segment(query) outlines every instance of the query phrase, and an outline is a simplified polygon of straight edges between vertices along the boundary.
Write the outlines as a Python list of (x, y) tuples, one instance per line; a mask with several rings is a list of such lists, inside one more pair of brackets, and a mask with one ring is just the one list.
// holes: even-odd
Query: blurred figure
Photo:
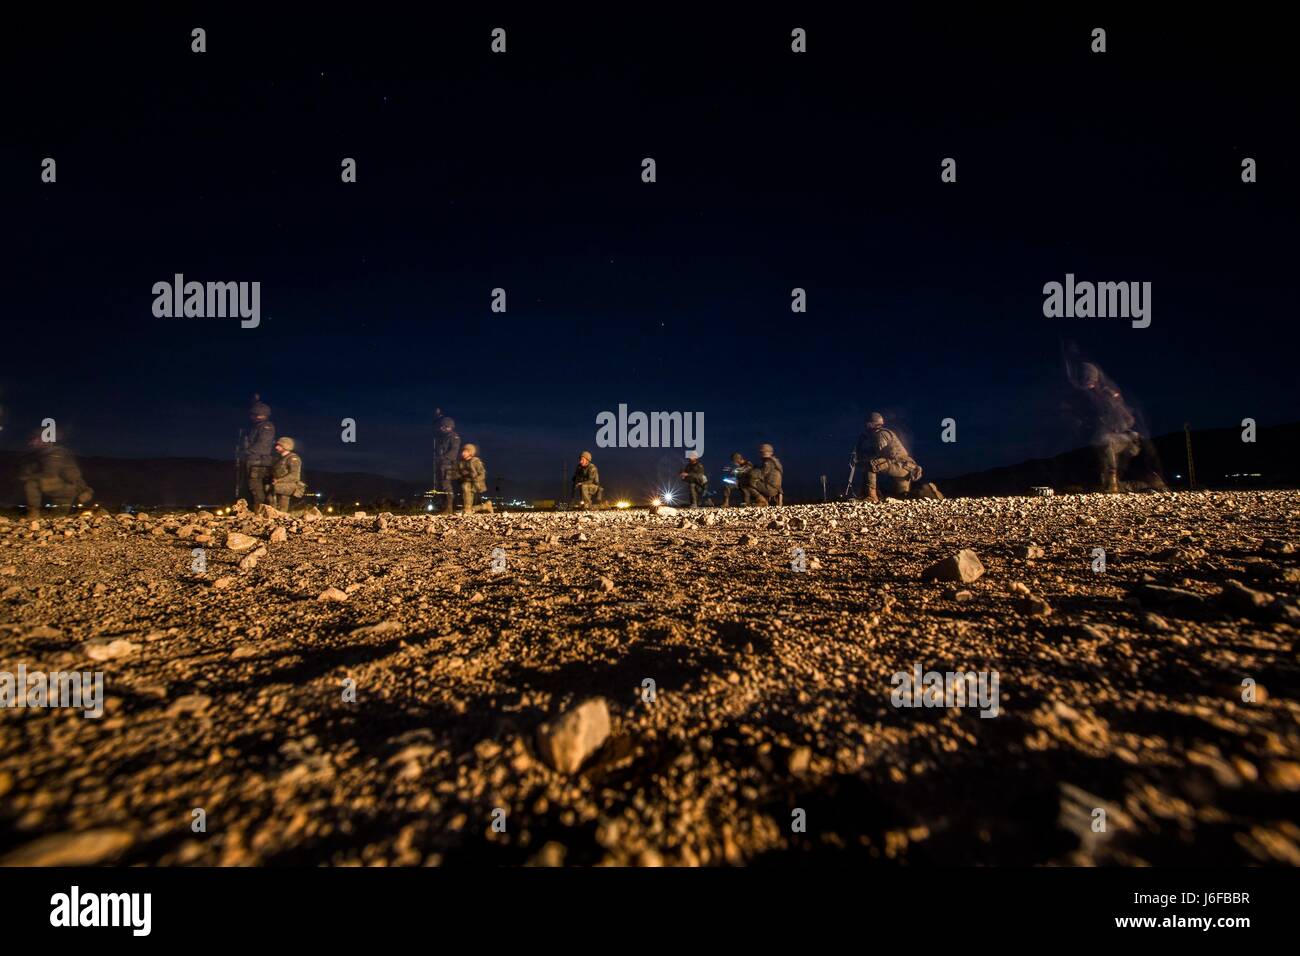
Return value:
[(459, 460), (461, 449), (461, 439), (455, 430), (456, 422), (448, 416), (442, 415), (441, 409), (437, 409), (435, 445), (435, 489), (443, 493), (444, 503), (440, 511), (445, 514), (451, 514), (454, 509), (454, 492), (453, 480), (459, 472)]
[(1154, 448), (1142, 434), (1138, 417), (1125, 400), (1119, 388), (1095, 363), (1073, 360), (1073, 347), (1067, 354), (1067, 375), (1083, 400), (1083, 409), (1078, 419), (1091, 433), (1091, 440), (1099, 459), (1101, 488), (1104, 493), (1118, 493), (1122, 491), (1121, 478), (1140, 457), (1145, 460), (1133, 471), (1140, 472), (1141, 483), (1161, 489), (1166, 488)]
[(770, 444), (765, 443), (759, 446), (760, 462), (749, 474), (748, 492), (758, 506), (768, 506), (771, 499), (777, 499), (777, 504), (781, 503), (783, 477), (783, 466), (774, 454), (774, 447)]
[(600, 498), (601, 489), (598, 471), (592, 460), (590, 451), (583, 451), (580, 456), (572, 479), (573, 497), (580, 497), (580, 508), (591, 508)]
[(722, 508), (728, 507), (732, 493), (738, 490), (742, 495), (743, 505), (749, 505), (751, 496), (749, 488), (749, 476), (754, 465), (739, 452), (731, 454), (730, 465), (724, 467)]
[(687, 483), (690, 497), (690, 508), (698, 507), (702, 504), (707, 488), (707, 475), (697, 452), (689, 452), (683, 470), (678, 477)]
[(865, 422), (865, 431), (860, 437), (855, 452), (857, 464), (862, 468), (862, 499), (872, 501), (878, 500), (877, 483), (878, 475), (884, 473), (894, 479), (896, 492), (900, 496), (906, 496), (911, 490), (911, 483), (921, 477), (923, 470), (913, 459), (905, 446), (894, 431), (886, 427), (884, 417), (878, 412), (873, 412)]
[(31, 433), (25, 452), (19, 461), (19, 479), (24, 487), (28, 516), (34, 519), (42, 518), (43, 499), (49, 498), (57, 514), (68, 514), (73, 503), (86, 504), (93, 498), (93, 490), (85, 483), (78, 464), (72, 453), (55, 442), (43, 441), (41, 430)]
[[(465, 443), (460, 451), (460, 457), (457, 463), (456, 476), (461, 488), (463, 513), (467, 515), (473, 513), (476, 494), (486, 492), (486, 473), (484, 463), (477, 456), (477, 447), (472, 443)], [(481, 510), (492, 511), (491, 502), (484, 502)]]
[(271, 409), (254, 395), (254, 400), (248, 411), (252, 428), (241, 437), (240, 454), (243, 461), (246, 487), (253, 507), (266, 502), (268, 478), (274, 461), (275, 427), (271, 419)]
[(275, 508), (286, 513), (289, 509), (291, 497), (300, 497), (306, 492), (306, 487), (302, 480), (302, 465), (300, 456), (295, 453), (295, 443), (292, 438), (282, 436), (276, 440), (274, 447), (275, 460), (271, 467), (271, 489), (275, 496)]

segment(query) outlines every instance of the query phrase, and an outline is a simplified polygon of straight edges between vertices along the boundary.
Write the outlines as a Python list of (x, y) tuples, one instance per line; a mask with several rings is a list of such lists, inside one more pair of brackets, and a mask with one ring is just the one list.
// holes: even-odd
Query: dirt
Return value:
[[(69, 708), (0, 709), (0, 862), (408, 865), (516, 864), (766, 865), (885, 862), (916, 864), (1300, 864), (1300, 673), (1296, 658), (1300, 493), (1245, 492), (942, 500), (700, 511), (351, 517), (78, 514), (64, 519), (0, 521), (0, 670), (104, 672), (104, 716)], [(896, 681), (917, 671), (998, 673), (996, 717), (976, 706), (896, 707)], [(579, 769), (555, 771), (537, 742), (541, 725), (579, 728), (561, 750)], [(597, 707), (560, 719), (592, 697), (604, 700), (609, 732)], [(925, 572), (949, 558), (954, 580)]]

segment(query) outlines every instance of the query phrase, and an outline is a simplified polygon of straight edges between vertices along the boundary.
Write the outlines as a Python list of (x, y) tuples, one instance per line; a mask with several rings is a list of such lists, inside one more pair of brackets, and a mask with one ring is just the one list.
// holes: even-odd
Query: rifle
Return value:
[(235, 487), (233, 501), (238, 500), (242, 481), (241, 459), (243, 452), (245, 434), (245, 430), (241, 428), (238, 431), (235, 459), (234, 463), (235, 467)]
[(842, 497), (846, 499), (854, 497), (852, 492), (857, 460), (858, 460), (856, 449), (850, 454), (849, 465), (849, 472), (848, 479), (844, 493)]

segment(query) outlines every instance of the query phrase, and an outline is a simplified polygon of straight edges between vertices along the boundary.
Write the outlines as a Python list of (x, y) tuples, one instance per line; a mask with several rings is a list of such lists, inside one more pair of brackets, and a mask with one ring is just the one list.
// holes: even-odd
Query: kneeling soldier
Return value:
[(731, 464), (725, 468), (723, 482), (724, 486), (722, 507), (728, 507), (731, 495), (737, 490), (741, 493), (743, 504), (748, 506), (751, 496), (751, 492), (748, 486), (749, 482), (749, 475), (754, 465), (739, 452), (734, 452), (731, 457)]
[(748, 490), (759, 506), (767, 506), (770, 500), (781, 496), (783, 477), (783, 468), (780, 461), (775, 457), (773, 446), (767, 443), (760, 445), (761, 462), (749, 473), (750, 480)]
[(702, 504), (707, 488), (707, 475), (697, 452), (689, 452), (684, 469), (678, 476), (688, 484), (690, 499), (690, 507), (698, 507)]
[(75, 457), (65, 448), (53, 442), (44, 442), (41, 431), (32, 432), (28, 445), (28, 450), (20, 460), (19, 479), (24, 487), (28, 517), (33, 520), (41, 519), (43, 498), (49, 498), (54, 506), (56, 514), (68, 514), (74, 503), (85, 504), (91, 500), (93, 492), (85, 482)]
[[(487, 491), (485, 466), (481, 459), (477, 457), (477, 446), (472, 443), (466, 443), (461, 448), (456, 475), (461, 488), (463, 514), (473, 513), (476, 493)], [(490, 502), (484, 509), (490, 511)]]
[(867, 430), (860, 438), (857, 450), (858, 461), (864, 463), (863, 488), (863, 499), (873, 501), (878, 500), (877, 487), (877, 477), (881, 472), (895, 479), (895, 489), (900, 496), (906, 496), (911, 490), (911, 483), (921, 477), (923, 470), (914, 460), (895, 432), (885, 427), (883, 416), (877, 412), (873, 412), (866, 422)]
[(294, 452), (295, 444), (294, 439), (287, 437), (281, 437), (276, 440), (273, 449), (276, 457), (271, 467), (271, 480), (270, 485), (276, 508), (284, 512), (288, 511), (291, 497), (301, 497), (306, 489), (301, 477), (302, 465), (300, 457)]
[(590, 451), (582, 451), (572, 481), (574, 496), (581, 496), (581, 508), (591, 508), (595, 502), (599, 500), (601, 489), (598, 470), (592, 461), (592, 457)]

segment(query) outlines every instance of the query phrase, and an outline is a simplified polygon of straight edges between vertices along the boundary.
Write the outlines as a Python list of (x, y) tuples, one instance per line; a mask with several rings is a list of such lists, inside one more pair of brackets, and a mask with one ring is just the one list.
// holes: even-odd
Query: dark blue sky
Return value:
[[(952, 474), (1054, 453), (1084, 442), (1060, 411), (1067, 392), (1061, 341), (1074, 340), (1143, 410), (1153, 431), (1300, 419), (1294, 376), (1296, 207), (1284, 184), (1296, 174), (1294, 62), (1279, 24), (1147, 23), (1090, 10), (1053, 19), (959, 15), (855, 21), (849, 13), (708, 13), (650, 9), (623, 23), (613, 14), (410, 16), (380, 9), (348, 19), (192, 14), (22, 22), (5, 37), (4, 228), (4, 348), (0, 379), (7, 448), (42, 417), (56, 417), (79, 452), (142, 457), (227, 454), (253, 391), (272, 404), (280, 431), (300, 439), (308, 469), (365, 470), (418, 479), (430, 473), (433, 407), (449, 410), (509, 493), (551, 494), (606, 409), (703, 411), (711, 475), (730, 451), (773, 441), (793, 484), (839, 483), (864, 414), (877, 408), (898, 421), (930, 475)], [(234, 319), (155, 319), (151, 286), (179, 271), (189, 279), (262, 282), (262, 327), (244, 331)], [(1138, 331), (1121, 319), (1045, 319), (1041, 286), (1070, 272), (1082, 279), (1152, 282), (1152, 327)], [(677, 453), (593, 451), (615, 490), (638, 495), (677, 467)], [(789, 53), (791, 27), (809, 30), (809, 53)], [(1091, 27), (1108, 28), (1108, 53), (1089, 53)], [(489, 53), (489, 31), (507, 28), (509, 53)], [(58, 184), (39, 183), (42, 157), (57, 158)], [(208, 29), (208, 53), (189, 52), (191, 27)], [(807, 289), (809, 313), (790, 314), (792, 287)], [(339, 182), (342, 157), (358, 159), (358, 183)], [(1242, 157), (1258, 159), (1259, 183), (1240, 182)], [(509, 312), (489, 312), (490, 290), (507, 289)], [(957, 158), (958, 183), (941, 184), (939, 162)], [(342, 417), (357, 419), (358, 443), (338, 440)], [(956, 418), (958, 442), (939, 443), (939, 422)], [(658, 161), (658, 183), (640, 182), (644, 156)]]

